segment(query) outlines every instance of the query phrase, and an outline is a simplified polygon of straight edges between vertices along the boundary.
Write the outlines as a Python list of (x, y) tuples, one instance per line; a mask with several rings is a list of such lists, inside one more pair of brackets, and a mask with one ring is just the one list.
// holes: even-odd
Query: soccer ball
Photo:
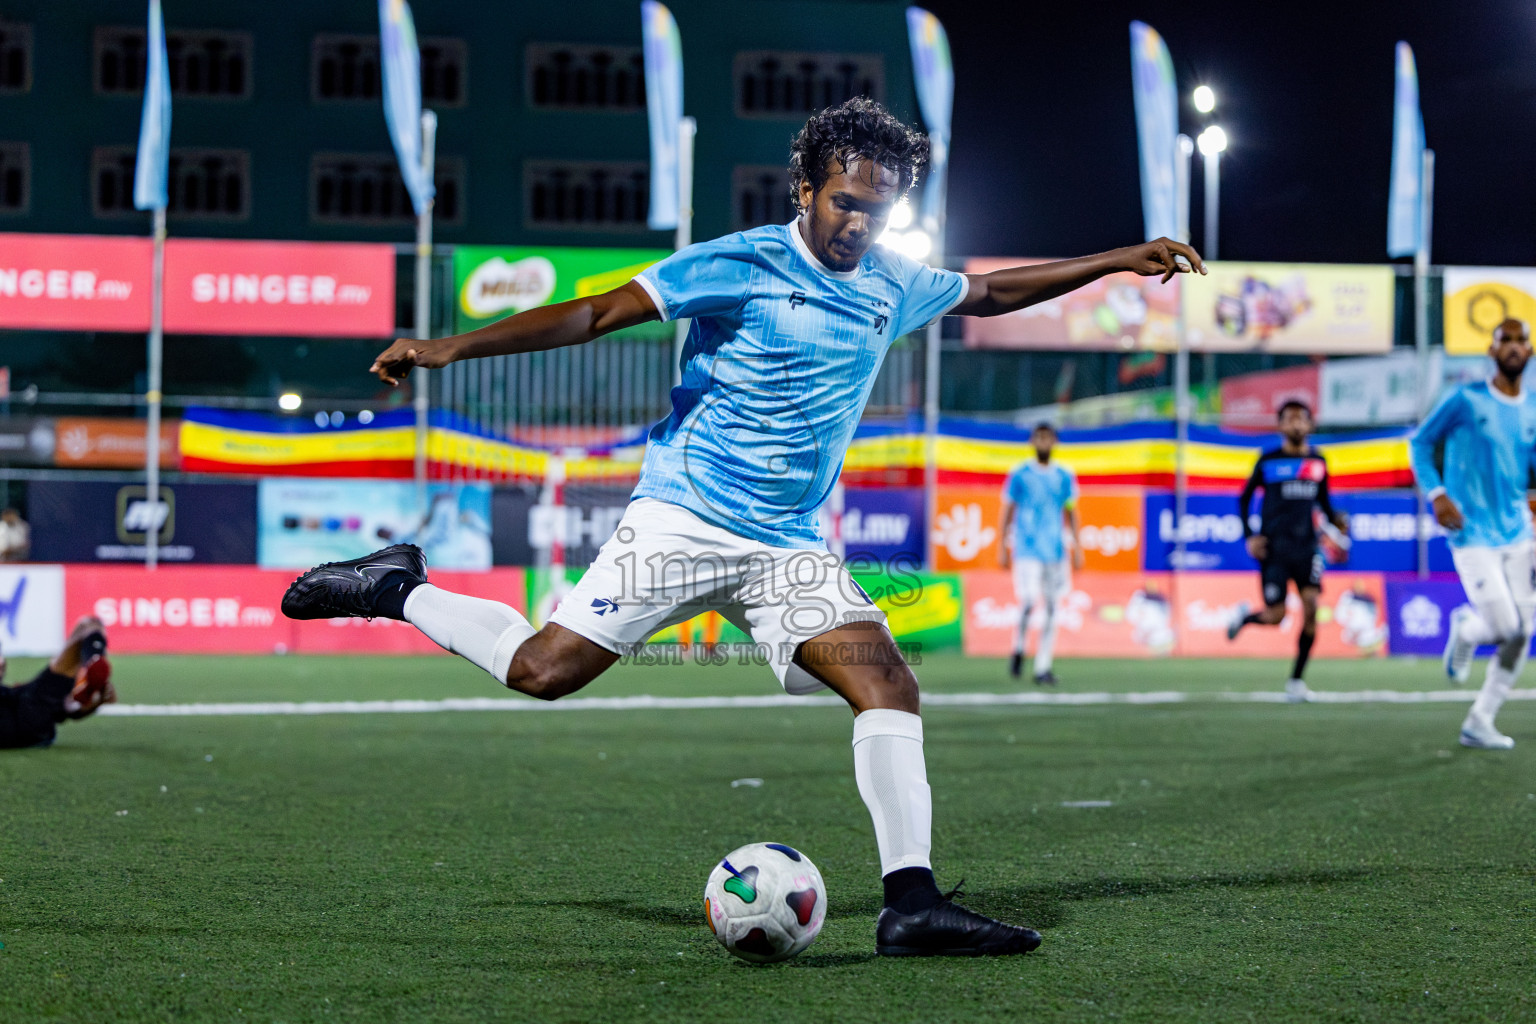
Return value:
[(755, 843), (730, 852), (711, 872), (705, 891), (705, 911), (708, 924), (720, 943), (733, 954), (751, 962), (768, 963), (786, 960), (808, 947), (816, 938), (825, 920), (827, 900), (824, 883), (816, 866), (799, 851), (779, 843)]

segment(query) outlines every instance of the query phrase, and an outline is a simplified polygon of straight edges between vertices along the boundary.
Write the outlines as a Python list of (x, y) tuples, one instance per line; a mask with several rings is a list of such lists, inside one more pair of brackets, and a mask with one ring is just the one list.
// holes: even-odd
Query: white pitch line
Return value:
[[(663, 697), (643, 695), (623, 697), (581, 697), (551, 702), (514, 698), (449, 698), (432, 700), (325, 701), (162, 704), (116, 704), (104, 706), (99, 713), (112, 716), (150, 717), (427, 713), (451, 711), (508, 711), (667, 710), (813, 707), (845, 705), (840, 698), (828, 696), (797, 697), (779, 694), (754, 696)], [(1278, 691), (1192, 693), (1173, 691), (1117, 693), (1099, 692), (1082, 693), (1029, 691), (1013, 693), (944, 693), (923, 695), (923, 704), (930, 707), (1149, 705), (1210, 701), (1249, 703), (1286, 703), (1285, 695)], [(1477, 692), (1475, 688), (1462, 690), (1414, 691), (1369, 690), (1357, 691), (1314, 691), (1316, 703), (1339, 704), (1382, 703), (1394, 704), (1469, 703)], [(1536, 689), (1510, 690), (1510, 700), (1536, 700)]]

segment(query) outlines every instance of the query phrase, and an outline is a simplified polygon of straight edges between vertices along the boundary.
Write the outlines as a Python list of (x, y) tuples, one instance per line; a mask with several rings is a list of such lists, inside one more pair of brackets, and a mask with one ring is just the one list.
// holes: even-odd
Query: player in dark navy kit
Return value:
[[(1347, 518), (1332, 507), (1326, 459), (1308, 443), (1314, 427), (1311, 409), (1301, 401), (1286, 401), (1277, 416), (1283, 441), (1280, 447), (1262, 453), (1238, 500), (1248, 552), (1260, 565), (1264, 608), (1251, 614), (1247, 604), (1239, 606), (1228, 628), (1228, 640), (1234, 640), (1246, 625), (1278, 626), (1285, 617), (1288, 586), (1294, 582), (1303, 606), (1304, 617), (1291, 676), (1285, 686), (1288, 699), (1300, 702), (1312, 698), (1303, 677), (1316, 635), (1317, 604), (1321, 589), (1324, 560), (1319, 547), (1316, 509), (1343, 535), (1347, 535)], [(1264, 493), (1260, 510), (1260, 529), (1255, 533), (1250, 522), (1252, 499), (1260, 488)]]

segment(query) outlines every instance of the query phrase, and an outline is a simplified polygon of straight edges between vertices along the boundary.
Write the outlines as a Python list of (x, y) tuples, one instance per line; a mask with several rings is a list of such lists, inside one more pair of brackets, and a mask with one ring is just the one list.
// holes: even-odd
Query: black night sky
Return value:
[[(1182, 94), (1180, 128), (1193, 137), (1203, 124), (1187, 97), (1196, 84), (1209, 83), (1218, 92), (1217, 118), (1232, 139), (1222, 165), (1221, 254), (1225, 259), (1384, 262), (1392, 112), (1394, 43), (1403, 38), (1415, 48), (1428, 144), (1437, 154), (1433, 257), (1436, 264), (1536, 265), (1536, 4), (1511, 0), (1392, 3), (1312, 0), (1250, 3), (991, 2), (928, 0), (948, 31), (957, 73), (949, 243), (951, 254), (1069, 256), (1139, 240), (1142, 226), (1127, 24), (1136, 17), (1156, 27), (1170, 46)], [(1197, 245), (1202, 237), (1200, 156), (1196, 153), (1192, 229)]]

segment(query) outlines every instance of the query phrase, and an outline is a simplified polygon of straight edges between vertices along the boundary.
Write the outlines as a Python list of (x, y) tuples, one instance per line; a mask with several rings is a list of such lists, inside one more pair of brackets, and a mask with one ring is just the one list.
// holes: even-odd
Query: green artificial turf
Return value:
[[(934, 708), (925, 716), (939, 881), (967, 880), (969, 906), (1042, 928), (1046, 943), (1033, 956), (994, 960), (878, 960), (872, 951), (879, 892), (873, 837), (852, 780), (849, 714), (837, 708), (94, 719), (65, 726), (55, 748), (0, 755), (0, 1021), (1100, 1021), (1520, 1021), (1536, 1016), (1536, 985), (1523, 965), (1536, 923), (1536, 705), (1513, 703), (1499, 721), (1522, 745), (1506, 755), (1456, 747), (1460, 705), (1288, 705), (1197, 702), (1154, 706)], [(124, 702), (495, 695), (484, 674), (445, 658), (121, 658), (114, 660)], [(817, 861), (829, 885), (830, 916), (819, 942), (789, 964), (753, 968), (726, 955), (703, 924), (700, 893), (713, 862), (738, 844), (763, 840), (792, 843)], [(1058, 666), (1066, 687), (1085, 691), (1274, 689), (1285, 670), (1278, 662), (1077, 662)], [(773, 693), (764, 668), (621, 668), (592, 693)], [(1436, 664), (1324, 661), (1311, 674), (1319, 688), (1441, 688)], [(929, 690), (1007, 689), (1000, 662), (933, 655), (921, 669)], [(1082, 800), (1112, 800), (1109, 808), (1063, 807)], [(762, 788), (730, 786), (740, 777), (762, 777)]]

